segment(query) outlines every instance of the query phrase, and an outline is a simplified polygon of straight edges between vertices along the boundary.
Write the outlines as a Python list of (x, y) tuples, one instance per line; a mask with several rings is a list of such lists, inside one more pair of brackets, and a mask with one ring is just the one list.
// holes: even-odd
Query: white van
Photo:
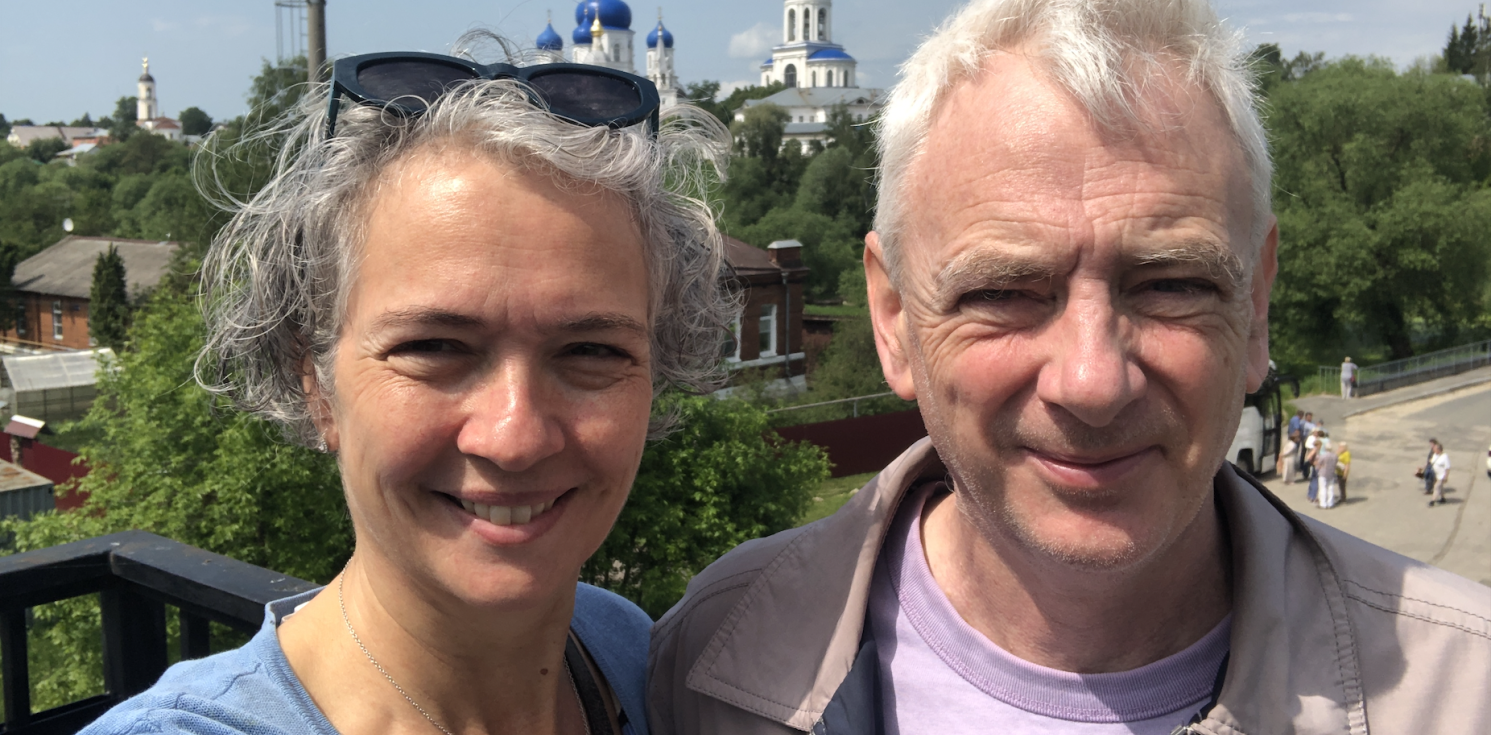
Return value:
[(1277, 374), (1274, 362), (1270, 361), (1270, 371), (1259, 391), (1246, 395), (1237, 430), (1226, 457), (1240, 469), (1254, 476), (1262, 476), (1274, 471), (1282, 442), (1283, 414), (1282, 388), (1286, 383), (1292, 386), (1296, 398), (1299, 393), (1298, 379), (1293, 376)]

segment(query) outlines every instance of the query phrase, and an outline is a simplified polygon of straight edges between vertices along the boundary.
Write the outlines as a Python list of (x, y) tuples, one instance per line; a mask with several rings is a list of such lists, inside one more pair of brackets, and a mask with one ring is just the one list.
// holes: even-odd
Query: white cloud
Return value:
[(780, 31), (776, 26), (763, 22), (737, 34), (732, 34), (728, 49), (729, 56), (736, 58), (764, 58), (777, 42)]
[(154, 32), (169, 32), (174, 31), (180, 28), (180, 23), (175, 21), (170, 21), (162, 19), (152, 19), (152, 25)]

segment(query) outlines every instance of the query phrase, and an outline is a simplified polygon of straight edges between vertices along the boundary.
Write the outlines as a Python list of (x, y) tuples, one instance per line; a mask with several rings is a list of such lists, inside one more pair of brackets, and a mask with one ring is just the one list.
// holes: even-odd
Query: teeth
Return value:
[(506, 506), (491, 506), (489, 520), (496, 525), (510, 525), (513, 521), (513, 508)]
[(555, 501), (548, 501), (529, 506), (511, 506), (487, 505), (470, 501), (460, 500), (461, 504), (466, 511), (478, 517), (500, 526), (527, 524), (554, 507)]

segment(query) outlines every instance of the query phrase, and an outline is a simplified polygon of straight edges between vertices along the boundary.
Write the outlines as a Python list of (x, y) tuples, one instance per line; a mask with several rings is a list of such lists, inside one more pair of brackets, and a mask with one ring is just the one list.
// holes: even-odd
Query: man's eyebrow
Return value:
[(1231, 248), (1211, 240), (1195, 240), (1178, 247), (1142, 252), (1131, 257), (1133, 265), (1151, 267), (1197, 264), (1203, 265), (1210, 277), (1223, 280), (1228, 287), (1236, 291), (1247, 284), (1247, 270), (1243, 262)]
[(948, 263), (936, 277), (935, 290), (935, 302), (945, 308), (951, 308), (965, 294), (974, 290), (996, 290), (1020, 281), (1035, 280), (1048, 280), (1054, 278), (1057, 269), (1052, 264), (987, 250), (971, 250), (961, 254)]

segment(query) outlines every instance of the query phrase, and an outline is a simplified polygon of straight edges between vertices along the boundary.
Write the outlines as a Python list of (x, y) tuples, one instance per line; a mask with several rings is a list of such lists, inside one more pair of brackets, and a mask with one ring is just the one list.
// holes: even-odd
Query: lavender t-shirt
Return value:
[(939, 484), (922, 489), (903, 502), (878, 563), (871, 594), (869, 619), (879, 652), (883, 717), (888, 735), (1009, 732), (1084, 735), (1168, 735), (1179, 725), (1187, 723), (1209, 698), (1219, 666), (1229, 650), (1230, 616), (1192, 646), (1174, 655), (1131, 671), (1090, 675), (1065, 672), (1028, 663), (998, 647), (962, 620), (934, 580), (923, 550), (919, 520), (926, 500), (946, 487)]

